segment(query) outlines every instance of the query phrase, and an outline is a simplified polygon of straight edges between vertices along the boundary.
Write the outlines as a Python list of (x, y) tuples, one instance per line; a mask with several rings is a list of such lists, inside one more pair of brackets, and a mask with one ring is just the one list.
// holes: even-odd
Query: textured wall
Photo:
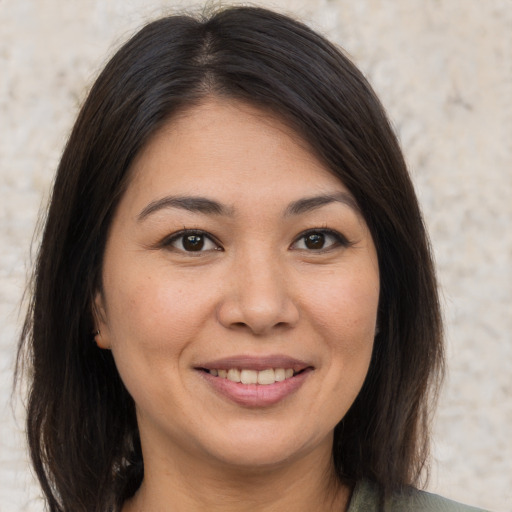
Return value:
[[(368, 76), (387, 107), (403, 145), (431, 233), (437, 259), (447, 325), (449, 372), (436, 423), (433, 475), (428, 488), (453, 498), (501, 512), (512, 512), (512, 198), (512, 0), (293, 0), (263, 4), (294, 12), (344, 46)], [(22, 436), (22, 409), (20, 401), (9, 402), (16, 337), (20, 329), (19, 305), (30, 260), (30, 245), (38, 212), (47, 195), (62, 146), (87, 88), (107, 56), (143, 22), (186, 3), (134, 0), (0, 0), (0, 280), (0, 512), (43, 510), (28, 471)]]

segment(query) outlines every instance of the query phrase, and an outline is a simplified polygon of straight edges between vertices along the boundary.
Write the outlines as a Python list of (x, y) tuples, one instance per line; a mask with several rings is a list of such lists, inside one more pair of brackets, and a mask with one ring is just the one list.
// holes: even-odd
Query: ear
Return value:
[(95, 294), (92, 304), (92, 313), (94, 321), (94, 338), (98, 347), (102, 349), (111, 349), (110, 336), (107, 319), (105, 304), (105, 300), (102, 292), (98, 290)]

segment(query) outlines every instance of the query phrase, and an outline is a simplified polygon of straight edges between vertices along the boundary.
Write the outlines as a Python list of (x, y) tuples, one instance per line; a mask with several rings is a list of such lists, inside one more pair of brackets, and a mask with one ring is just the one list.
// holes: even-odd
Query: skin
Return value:
[[(324, 167), (294, 132), (268, 114), (238, 102), (210, 99), (170, 120), (152, 139), (133, 164), (131, 180), (113, 220), (104, 257), (102, 287), (95, 300), (99, 346), (112, 351), (121, 376), (136, 405), (145, 466), (144, 482), (134, 498), (124, 505), (123, 511), (202, 511), (345, 510), (351, 491), (336, 481), (331, 460), (333, 430), (357, 396), (366, 376), (374, 341), (379, 292), (379, 275), (376, 250), (364, 220), (345, 186)], [(268, 357), (278, 354), (307, 362), (308, 372), (300, 387), (271, 406), (243, 406), (218, 393), (197, 368), (202, 363), (232, 356)], [(157, 202), (168, 196), (208, 198), (222, 206), (223, 213), (192, 209)], [(202, 251), (185, 251), (181, 230), (201, 230)], [(290, 205), (314, 196), (324, 196), (323, 204), (300, 208), (290, 213)], [(312, 230), (324, 240), (312, 249), (304, 231)]]

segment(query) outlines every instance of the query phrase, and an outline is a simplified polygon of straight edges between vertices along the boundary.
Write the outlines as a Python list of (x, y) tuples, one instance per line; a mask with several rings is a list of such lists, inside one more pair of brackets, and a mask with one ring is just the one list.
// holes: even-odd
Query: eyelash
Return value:
[[(221, 244), (209, 233), (205, 231), (197, 229), (185, 229), (172, 234), (165, 238), (159, 245), (164, 248), (173, 248), (181, 252), (189, 254), (199, 254), (212, 251), (223, 251)], [(345, 236), (338, 232), (333, 230), (322, 228), (315, 228), (304, 231), (300, 234), (290, 246), (290, 250), (302, 240), (311, 235), (320, 235), (324, 237), (331, 237), (335, 241), (326, 247), (312, 249), (307, 247), (295, 249), (315, 253), (321, 253), (329, 251), (337, 247), (349, 247), (352, 243)], [(195, 236), (200, 237), (202, 244), (211, 243), (216, 247), (203, 250), (203, 245), (197, 251), (191, 250), (186, 250), (184, 246), (185, 238)], [(181, 239), (181, 248), (173, 245)]]
[[(198, 229), (185, 229), (172, 234), (165, 238), (160, 244), (161, 247), (168, 248), (173, 248), (179, 251), (189, 254), (199, 254), (213, 250), (218, 251), (223, 251), (223, 249), (218, 241), (209, 233)], [(183, 246), (186, 237), (192, 237), (194, 236), (201, 237), (204, 243), (210, 242), (216, 247), (205, 250), (192, 251), (186, 250)], [(172, 245), (177, 241), (182, 240), (181, 244), (181, 248)]]
[(353, 244), (345, 236), (338, 232), (330, 229), (320, 228), (314, 228), (305, 231), (300, 234), (295, 240), (292, 244), (291, 247), (295, 245), (301, 240), (305, 240), (307, 236), (314, 235), (321, 235), (325, 237), (332, 237), (334, 240), (334, 242), (326, 247), (322, 247), (318, 249), (305, 248), (301, 248), (297, 250), (303, 250), (309, 252), (317, 253), (321, 253), (329, 251), (337, 247), (348, 247)]

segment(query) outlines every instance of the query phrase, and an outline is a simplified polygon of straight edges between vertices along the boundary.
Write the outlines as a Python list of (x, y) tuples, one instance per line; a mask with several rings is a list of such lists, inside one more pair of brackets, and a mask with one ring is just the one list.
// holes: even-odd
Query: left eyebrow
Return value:
[(335, 194), (321, 195), (300, 199), (291, 203), (286, 209), (285, 216), (296, 215), (302, 214), (329, 204), (336, 202), (349, 206), (352, 209), (358, 214), (360, 214), (360, 210), (354, 198), (350, 195), (343, 192)]

